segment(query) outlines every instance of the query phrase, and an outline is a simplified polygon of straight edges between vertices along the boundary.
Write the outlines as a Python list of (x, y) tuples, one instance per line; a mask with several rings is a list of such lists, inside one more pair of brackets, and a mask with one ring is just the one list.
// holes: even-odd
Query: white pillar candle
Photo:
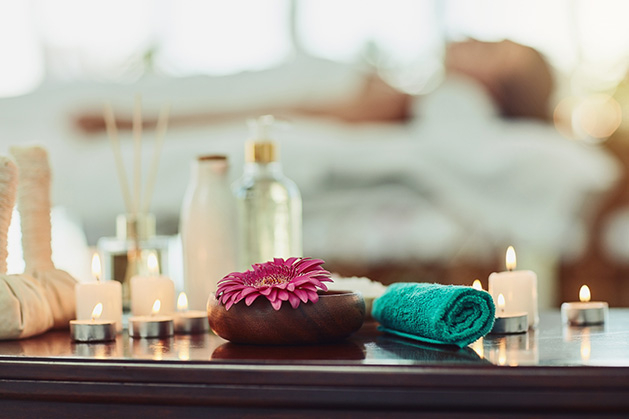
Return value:
[(154, 301), (160, 300), (161, 304), (160, 313), (167, 315), (173, 315), (175, 311), (175, 290), (174, 283), (169, 277), (158, 274), (159, 270), (157, 263), (157, 259), (154, 254), (150, 254), (148, 258), (148, 265), (149, 275), (137, 275), (132, 277), (130, 282), (131, 292), (131, 311), (133, 316), (151, 315)]
[(98, 303), (102, 303), (102, 312), (100, 316), (100, 320), (110, 320), (115, 322), (117, 332), (122, 331), (122, 293), (121, 284), (116, 281), (100, 281), (101, 269), (100, 260), (96, 252), (92, 259), (92, 272), (97, 281), (93, 282), (78, 283), (75, 287), (76, 309), (76, 320), (90, 320), (92, 317), (92, 312), (94, 308)]
[(528, 316), (528, 327), (537, 327), (539, 320), (537, 286), (537, 276), (533, 271), (527, 270), (516, 271), (516, 258), (514, 249), (511, 245), (507, 250), (506, 257), (507, 272), (491, 273), (488, 280), (488, 284), (489, 292), (497, 305), (498, 295), (503, 294), (505, 301), (505, 306), (511, 312), (525, 312)]

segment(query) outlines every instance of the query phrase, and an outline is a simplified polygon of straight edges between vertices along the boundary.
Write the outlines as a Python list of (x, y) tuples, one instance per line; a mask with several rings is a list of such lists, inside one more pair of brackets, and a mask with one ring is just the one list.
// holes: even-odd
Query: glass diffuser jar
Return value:
[(157, 257), (160, 274), (168, 274), (168, 268), (169, 238), (165, 236), (156, 236), (155, 231), (156, 222), (153, 214), (147, 213), (138, 215), (128, 214), (120, 214), (116, 220), (116, 237), (103, 237), (98, 240), (97, 247), (102, 263), (102, 278), (106, 280), (115, 280), (121, 283), (122, 287), (123, 310), (129, 311), (131, 302), (130, 280), (133, 275), (148, 275), (147, 263), (148, 255), (152, 253)]

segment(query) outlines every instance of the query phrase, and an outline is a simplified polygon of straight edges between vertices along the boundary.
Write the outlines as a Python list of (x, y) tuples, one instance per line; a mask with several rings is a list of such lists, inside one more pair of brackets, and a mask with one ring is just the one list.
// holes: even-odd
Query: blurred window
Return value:
[(161, 10), (162, 27), (156, 38), (158, 45), (157, 65), (172, 74), (181, 75), (195, 73), (225, 74), (246, 70), (255, 70), (278, 64), (288, 56), (291, 51), (291, 43), (289, 33), (289, 0), (211, 0), (170, 0)]
[(44, 66), (37, 35), (30, 14), (30, 5), (27, 1), (5, 0), (0, 0), (0, 96), (16, 96), (27, 92), (37, 87), (44, 77)]
[(455, 40), (470, 36), (485, 40), (511, 39), (538, 48), (559, 69), (569, 73), (578, 67), (587, 76), (596, 79), (618, 79), (626, 69), (629, 58), (629, 26), (623, 21), (629, 13), (629, 2), (622, 0), (447, 0), (107, 0), (0, 0), (0, 96), (19, 95), (34, 89), (46, 78), (52, 80), (88, 79), (130, 81), (150, 71), (176, 76), (196, 74), (224, 74), (261, 69), (282, 63), (296, 52), (347, 62), (364, 59), (381, 69), (393, 71), (401, 84), (413, 84), (437, 71), (442, 61), (444, 40)]
[(307, 0), (297, 2), (298, 6), (296, 19), (297, 35), (303, 49), (312, 54), (339, 61), (346, 61), (355, 59), (365, 53), (369, 53), (368, 47), (372, 45), (377, 47), (379, 51), (386, 52), (386, 58), (398, 62), (409, 62), (426, 53), (439, 54), (442, 48), (441, 31), (437, 16), (437, 6), (433, 0)]

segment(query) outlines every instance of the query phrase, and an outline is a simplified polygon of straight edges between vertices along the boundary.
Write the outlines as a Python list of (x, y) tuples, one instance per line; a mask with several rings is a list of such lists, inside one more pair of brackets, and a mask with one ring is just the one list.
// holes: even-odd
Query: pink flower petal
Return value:
[(242, 290), (245, 287), (241, 284), (236, 284), (232, 285), (228, 285), (224, 287), (221, 291), (226, 293), (230, 293), (230, 292)]
[(230, 296), (230, 300), (228, 300), (232, 302), (232, 304), (236, 304), (241, 298), (241, 294), (238, 292), (234, 292), (236, 293), (226, 294)]
[(290, 294), (288, 295), (289, 299), (288, 300), (294, 310), (295, 309), (299, 307), (301, 301), (299, 297), (298, 297), (294, 294)]
[(260, 294), (267, 296), (271, 293), (272, 289), (272, 287), (262, 287), (264, 288), (260, 288), (257, 290), (261, 293)]
[(316, 267), (317, 267), (323, 263), (323, 261), (318, 259), (301, 259), (303, 260), (297, 263), (297, 268), (302, 272), (308, 272), (306, 271), (311, 270)]
[(302, 284), (307, 283), (311, 281), (311, 278), (307, 276), (303, 275), (302, 276), (298, 276), (291, 281), (290, 283), (296, 286), (298, 286)]
[(322, 282), (317, 279), (313, 278), (311, 278), (309, 282), (317, 287), (321, 287), (323, 284)]
[(250, 306), (256, 298), (257, 298), (262, 294), (256, 293), (252, 293), (254, 294), (250, 294), (245, 297), (245, 304), (248, 306)]
[(278, 289), (274, 288), (270, 288), (271, 290), (271, 291), (267, 296), (267, 298), (271, 301), (276, 301), (274, 300), (278, 299)]
[(281, 307), (282, 301), (278, 299), (275, 300), (270, 302), (272, 306), (277, 312)]
[(224, 304), (228, 301), (232, 300), (233, 298), (233, 294), (229, 293), (223, 293), (221, 296), (220, 301)]
[(250, 294), (258, 292), (259, 291), (255, 288), (251, 287), (247, 287), (243, 289), (241, 293), (242, 296), (245, 297)]
[(313, 284), (304, 284), (298, 288), (307, 291), (316, 292), (317, 289), (316, 288)]
[(286, 259), (285, 263), (287, 264), (285, 265), (292, 265), (299, 259), (295, 257), (291, 257), (287, 259)]
[(289, 299), (289, 293), (286, 291), (281, 289), (277, 291), (279, 292), (278, 293), (277, 295), (279, 300), (286, 301)]
[(297, 289), (294, 291), (294, 295), (296, 295), (302, 302), (306, 303), (308, 300), (308, 295), (307, 291), (301, 289)]
[(308, 296), (310, 301), (315, 302), (317, 302), (319, 298), (318, 294), (316, 292), (308, 291), (307, 290)]

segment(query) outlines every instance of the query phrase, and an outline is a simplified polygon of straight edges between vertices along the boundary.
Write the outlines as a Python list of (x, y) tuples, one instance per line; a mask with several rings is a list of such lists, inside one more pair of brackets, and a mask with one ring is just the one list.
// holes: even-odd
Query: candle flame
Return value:
[(498, 362), (501, 366), (505, 365), (507, 361), (506, 346), (506, 341), (505, 339), (501, 339), (499, 344), (498, 353)]
[(581, 302), (589, 302), (591, 298), (591, 295), (589, 287), (587, 285), (583, 285), (580, 289), (579, 294), (579, 298)]
[(91, 263), (92, 275), (97, 279), (95, 280), (99, 281), (102, 273), (101, 267), (101, 263), (100, 258), (97, 252), (94, 252), (92, 258), (92, 265)]
[(178, 297), (177, 304), (177, 310), (180, 311), (186, 311), (188, 308), (188, 300), (186, 295), (185, 292), (181, 292)]
[(163, 354), (161, 349), (159, 348), (155, 348), (153, 354), (153, 360), (159, 361), (163, 360)]
[(161, 303), (159, 299), (156, 299), (153, 305), (152, 310), (152, 315), (155, 315), (159, 313), (161, 307)]
[(150, 252), (147, 258), (147, 263), (148, 271), (150, 275), (158, 275), (160, 271), (159, 264), (159, 262), (157, 256), (154, 252)]
[(506, 267), (508, 271), (511, 271), (515, 270), (517, 264), (516, 261), (516, 255), (515, 250), (513, 246), (509, 246), (506, 252)]
[(498, 307), (501, 312), (504, 312), (505, 306), (505, 299), (502, 293), (498, 295), (497, 303)]
[(97, 303), (93, 309), (91, 317), (92, 321), (97, 320), (101, 315), (103, 310), (103, 306), (102, 303)]
[(477, 290), (481, 291), (483, 290), (481, 282), (479, 279), (475, 279), (473, 282), (472, 287)]
[(591, 345), (589, 337), (589, 335), (585, 335), (582, 341), (581, 342), (580, 349), (580, 353), (582, 361), (587, 361), (590, 359), (591, 353)]
[(180, 343), (180, 347), (178, 353), (178, 358), (181, 360), (186, 361), (190, 360), (190, 341), (188, 340), (182, 340)]

